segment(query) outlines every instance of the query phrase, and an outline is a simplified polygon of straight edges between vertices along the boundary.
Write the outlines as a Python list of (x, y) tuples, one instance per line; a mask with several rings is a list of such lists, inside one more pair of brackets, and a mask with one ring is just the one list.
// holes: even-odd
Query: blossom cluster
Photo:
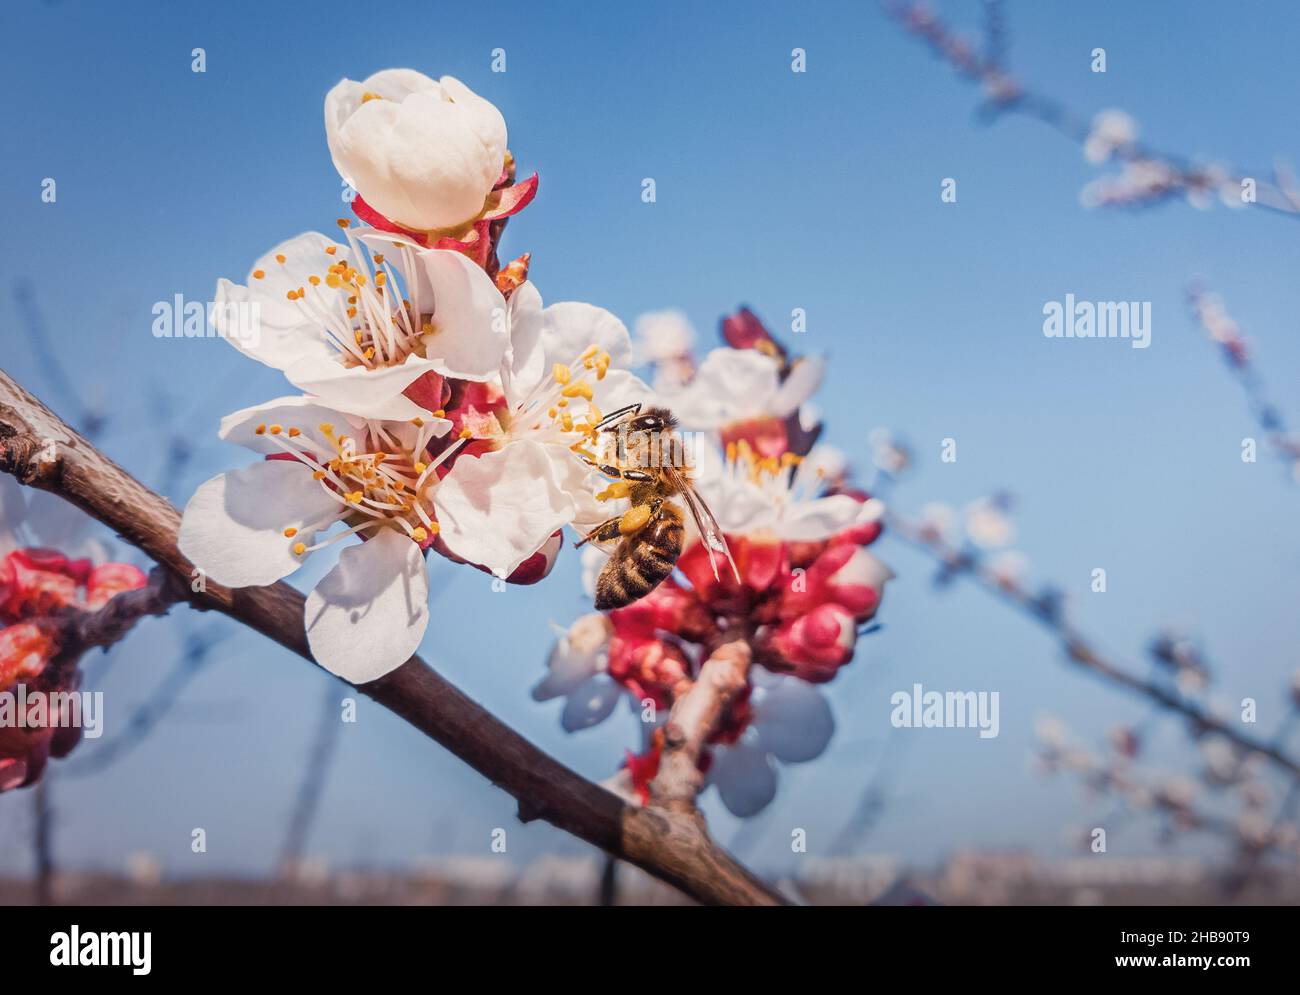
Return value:
[[(91, 611), (101, 608), (118, 593), (143, 587), (146, 579), (142, 571), (127, 563), (109, 562), (96, 565), (88, 558), (72, 559), (55, 550), (39, 548), (12, 549), (0, 559), (0, 695), (20, 684), (56, 702), (62, 700), (55, 692), (75, 691), (81, 678), (73, 660), (59, 666), (61, 622), (71, 611)], [(65, 757), (80, 741), (80, 729), (61, 720), (61, 716), (47, 714), (42, 721), (0, 726), (0, 792), (35, 783), (41, 776), (50, 757)]]
[[(255, 262), (244, 285), (220, 280), (213, 320), (219, 333), (248, 357), (281, 372), (297, 392), (227, 416), (219, 434), (263, 456), (259, 462), (208, 480), (185, 508), (180, 536), (181, 551), (214, 582), (233, 587), (269, 584), (294, 572), (314, 551), (355, 538), (307, 598), (306, 631), (313, 655), (327, 669), (356, 684), (377, 679), (410, 658), (428, 626), (427, 552), (476, 567), (511, 583), (536, 583), (552, 569), (566, 524), (580, 528), (602, 517), (594, 495), (602, 486), (591, 448), (604, 413), (641, 400), (650, 390), (625, 369), (631, 359), (631, 338), (615, 315), (586, 303), (544, 304), (529, 276), (528, 253), (501, 267), (496, 254), (505, 221), (534, 199), (538, 177), (517, 182), (504, 119), (493, 105), (453, 78), (433, 79), (405, 68), (338, 83), (325, 98), (326, 137), (333, 163), (356, 194), (352, 205), (361, 225), (339, 218), (337, 239), (311, 231), (277, 245)], [(256, 304), (257, 334), (227, 326)]]
[[(638, 324), (638, 352), (669, 365), (668, 375), (655, 371), (659, 396), (685, 427), (705, 433), (710, 443), (696, 448), (695, 487), (721, 526), (736, 571), (718, 571), (704, 542), (688, 542), (672, 574), (638, 602), (611, 611), (583, 616), (560, 635), (534, 698), (566, 697), (562, 721), (571, 732), (604, 719), (625, 694), (646, 725), (644, 750), (630, 755), (613, 785), (644, 803), (663, 747), (662, 725), (674, 702), (690, 691), (711, 649), (739, 631), (749, 643), (752, 661), (748, 682), (709, 736), (710, 748), (700, 759), (729, 809), (745, 817), (769, 804), (777, 789), (774, 760), (800, 763), (823, 753), (835, 725), (828, 705), (813, 685), (829, 681), (853, 658), (862, 626), (875, 616), (890, 570), (866, 549), (881, 533), (882, 503), (849, 483), (844, 456), (817, 441), (822, 428), (808, 402), (825, 372), (821, 359), (792, 357), (751, 310), (743, 308), (721, 322), (725, 347), (711, 351), (697, 364), (683, 353), (679, 319), (660, 314)], [(587, 584), (606, 554), (589, 551)], [(666, 329), (669, 341), (657, 349), (652, 337)]]

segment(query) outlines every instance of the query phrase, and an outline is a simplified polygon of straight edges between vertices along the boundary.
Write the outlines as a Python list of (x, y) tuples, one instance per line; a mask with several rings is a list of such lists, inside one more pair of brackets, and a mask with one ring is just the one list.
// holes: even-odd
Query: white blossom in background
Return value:
[(797, 678), (770, 674), (756, 667), (753, 676), (754, 690), (751, 698), (755, 717), (735, 744), (713, 746), (713, 761), (706, 780), (716, 787), (725, 806), (735, 816), (744, 818), (757, 814), (774, 799), (778, 784), (778, 763), (802, 763), (816, 759), (824, 752), (834, 734), (835, 722), (828, 702), (815, 686)]
[(812, 395), (820, 384), (825, 371), (825, 361), (816, 357), (805, 357), (798, 361), (784, 381), (780, 377), (781, 364), (778, 360), (752, 349), (717, 348), (704, 358), (690, 383), (664, 398), (685, 429), (720, 430), (730, 425), (762, 418), (785, 418), (799, 409)]
[(972, 543), (981, 549), (993, 549), (1005, 546), (1015, 539), (1015, 527), (999, 500), (988, 498), (981, 498), (967, 505), (963, 512), (966, 534)]
[(1136, 142), (1138, 131), (1137, 122), (1123, 110), (1109, 109), (1099, 112), (1093, 119), (1090, 131), (1084, 142), (1084, 156), (1090, 162), (1096, 164), (1104, 163), (1117, 151), (1128, 149)]

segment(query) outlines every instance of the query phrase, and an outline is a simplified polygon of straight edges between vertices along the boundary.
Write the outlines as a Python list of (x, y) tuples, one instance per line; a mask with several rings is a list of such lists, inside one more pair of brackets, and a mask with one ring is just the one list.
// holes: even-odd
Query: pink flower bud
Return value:
[(86, 583), (86, 607), (93, 610), (101, 607), (119, 593), (142, 588), (148, 582), (144, 572), (133, 565), (113, 562), (100, 565), (92, 569)]
[(690, 662), (677, 644), (661, 639), (630, 639), (616, 635), (610, 641), (607, 671), (610, 677), (622, 684), (638, 699), (650, 698), (658, 707), (665, 707), (672, 699), (675, 689), (690, 676)]
[(0, 692), (16, 683), (39, 675), (56, 650), (52, 635), (33, 623), (19, 623), (0, 629)]
[(774, 339), (758, 317), (748, 307), (741, 307), (736, 313), (723, 319), (721, 325), (721, 333), (723, 338), (730, 347), (737, 349), (754, 349), (774, 358), (784, 360), (785, 352)]
[(879, 605), (886, 582), (895, 576), (890, 569), (862, 547), (846, 547), (851, 554), (825, 579), (824, 593), (827, 599), (843, 606), (853, 613), (860, 623), (874, 616)]
[(855, 619), (847, 609), (835, 603), (826, 603), (769, 631), (761, 640), (760, 651), (768, 665), (813, 683), (829, 681), (838, 668), (851, 661), (857, 636)]
[[(877, 520), (860, 524), (841, 531), (829, 539), (831, 544), (850, 544), (862, 546), (868, 545), (876, 540), (884, 529), (881, 521)], [(860, 503), (864, 503), (871, 499), (871, 495), (867, 491), (853, 487), (841, 486), (834, 489), (834, 493), (841, 494), (851, 497)]]
[[(745, 591), (737, 584), (729, 568), (720, 568), (716, 578), (707, 548), (701, 542), (693, 542), (679, 557), (676, 566), (687, 579), (698, 600), (716, 610), (734, 607), (743, 609), (748, 601)], [(734, 557), (737, 552), (740, 542), (727, 539)]]
[(56, 551), (40, 549), (25, 549), (11, 552), (7, 558), (10, 569), (7, 587), (8, 595), (0, 611), (5, 619), (19, 620), (49, 615), (77, 602), (77, 586), (84, 580), (90, 569), (89, 560), (71, 561)]
[(695, 642), (702, 641), (716, 631), (712, 615), (700, 602), (694, 593), (681, 588), (670, 577), (642, 598), (625, 607), (610, 612), (609, 616), (619, 634), (631, 638), (650, 638), (660, 631), (671, 632)]

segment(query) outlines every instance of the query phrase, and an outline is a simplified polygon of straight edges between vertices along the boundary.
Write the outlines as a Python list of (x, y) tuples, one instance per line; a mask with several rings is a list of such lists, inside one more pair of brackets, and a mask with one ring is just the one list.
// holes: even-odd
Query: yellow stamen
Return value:
[(255, 269), (252, 274), (253, 278), (259, 280), (263, 279), (265, 275), (264, 271), (260, 269)]
[(291, 538), (296, 535), (298, 530), (292, 527), (288, 527), (283, 530), (283, 535), (288, 538)]
[(589, 402), (592, 398), (592, 391), (590, 385), (583, 381), (571, 383), (561, 392), (564, 397), (572, 398), (581, 397)]
[(560, 363), (555, 363), (553, 366), (552, 375), (553, 379), (560, 385), (564, 385), (569, 383), (571, 379), (571, 373), (570, 369), (567, 365)]
[(306, 552), (306, 545), (302, 542), (297, 542), (292, 547), (294, 554), (301, 556)]

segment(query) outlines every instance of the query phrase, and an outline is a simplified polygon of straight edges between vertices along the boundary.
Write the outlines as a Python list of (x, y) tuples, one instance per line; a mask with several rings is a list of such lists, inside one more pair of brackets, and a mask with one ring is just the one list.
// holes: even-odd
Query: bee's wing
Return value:
[(722, 529), (705, 503), (695, 490), (691, 482), (673, 466), (665, 465), (662, 469), (681, 495), (689, 510), (709, 556), (715, 579), (719, 577), (716, 557), (716, 553), (720, 552), (725, 555), (737, 583), (741, 583), (739, 572), (723, 535)]

